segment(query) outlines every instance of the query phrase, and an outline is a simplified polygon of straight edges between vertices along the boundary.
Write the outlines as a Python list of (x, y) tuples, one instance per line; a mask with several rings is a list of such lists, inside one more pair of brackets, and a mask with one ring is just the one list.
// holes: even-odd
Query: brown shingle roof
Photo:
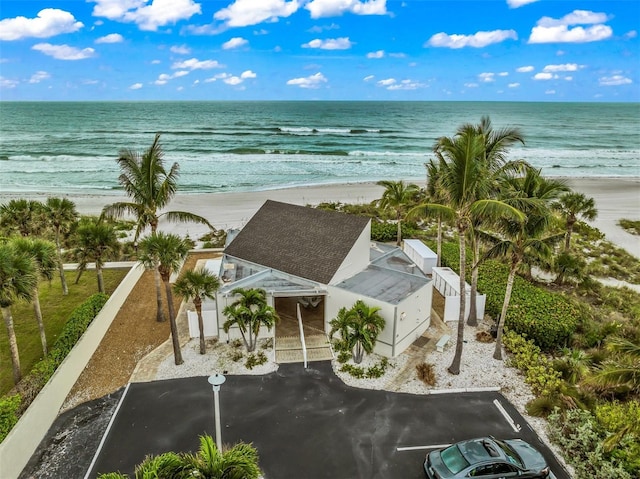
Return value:
[(304, 278), (326, 284), (331, 280), (369, 221), (369, 218), (267, 200), (227, 247), (225, 253), (232, 256)]

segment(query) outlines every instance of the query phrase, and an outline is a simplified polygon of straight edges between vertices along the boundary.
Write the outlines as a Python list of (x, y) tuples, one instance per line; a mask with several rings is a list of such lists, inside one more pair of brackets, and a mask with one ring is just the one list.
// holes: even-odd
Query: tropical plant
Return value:
[(381, 198), (378, 202), (379, 206), (384, 209), (389, 208), (394, 211), (397, 224), (397, 245), (400, 246), (402, 241), (402, 231), (401, 226), (407, 207), (415, 201), (420, 191), (419, 187), (413, 183), (406, 184), (402, 181), (393, 181), (386, 180), (380, 181), (376, 184), (385, 188)]
[(258, 288), (249, 289), (235, 288), (231, 293), (239, 297), (234, 302), (224, 308), (223, 313), (227, 319), (223, 325), (224, 331), (228, 333), (231, 327), (236, 326), (239, 330), (246, 348), (248, 352), (253, 352), (256, 347), (258, 335), (262, 326), (266, 326), (269, 331), (275, 324), (280, 319), (275, 309), (267, 304), (266, 297), (266, 291)]
[(340, 309), (336, 317), (330, 321), (331, 329), (329, 335), (331, 339), (337, 331), (340, 333), (341, 340), (345, 349), (351, 351), (354, 362), (357, 364), (361, 364), (365, 351), (368, 355), (373, 351), (378, 335), (384, 328), (386, 323), (383, 317), (379, 314), (380, 308), (367, 306), (362, 300), (358, 300), (349, 311), (344, 307)]
[(77, 221), (78, 215), (75, 205), (72, 201), (65, 198), (59, 198), (49, 197), (44, 205), (44, 214), (46, 223), (53, 229), (57, 254), (57, 258), (59, 274), (62, 287), (63, 295), (68, 295), (68, 288), (64, 271), (62, 256), (62, 241), (64, 236), (69, 233), (73, 224)]
[(32, 301), (38, 277), (36, 265), (32, 258), (28, 255), (18, 252), (11, 243), (0, 243), (0, 307), (8, 335), (13, 371), (14, 384), (18, 383), (22, 377), (21, 373), (19, 353), (14, 327), (11, 306), (20, 300)]
[(76, 246), (74, 251), (74, 255), (78, 262), (78, 280), (82, 271), (85, 271), (89, 263), (94, 263), (96, 271), (99, 292), (105, 293), (103, 277), (103, 268), (106, 261), (117, 258), (121, 247), (118, 238), (117, 232), (112, 224), (106, 221), (99, 219), (90, 219), (79, 226), (76, 232), (75, 239)]
[(640, 394), (640, 345), (619, 337), (610, 337), (606, 342), (606, 347), (611, 356), (600, 365), (585, 382), (600, 391), (606, 391), (612, 393), (624, 393)]
[[(57, 268), (57, 257), (55, 245), (48, 241), (39, 239), (17, 238), (11, 241), (19, 253), (31, 256), (35, 263), (39, 277), (43, 280), (51, 281)], [(36, 282), (33, 297), (34, 314), (38, 325), (43, 352), (43, 356), (47, 354), (47, 341), (38, 292), (38, 282)]]
[(565, 238), (564, 251), (569, 251), (570, 247), (572, 233), (575, 225), (579, 218), (582, 218), (591, 221), (597, 217), (597, 209), (595, 205), (595, 200), (581, 193), (573, 192), (568, 192), (560, 197), (558, 201), (554, 203), (554, 208), (559, 211), (565, 222), (566, 233)]
[(191, 270), (186, 271), (174, 284), (174, 292), (182, 296), (186, 299), (192, 298), (198, 317), (200, 348), (200, 354), (205, 354), (206, 348), (204, 333), (204, 326), (202, 314), (202, 304), (205, 299), (214, 299), (216, 292), (220, 286), (220, 281), (218, 277), (206, 269), (197, 271)]
[[(444, 168), (447, 167), (442, 158), (438, 164), (431, 158), (425, 165), (427, 172), (427, 182), (426, 191), (429, 202), (436, 203), (447, 204), (446, 191), (443, 186), (440, 177), (440, 165)], [(437, 266), (441, 267), (442, 245), (442, 228), (443, 218), (442, 213), (436, 213), (437, 229), (436, 249), (437, 261)]]
[(585, 272), (587, 264), (583, 259), (567, 251), (563, 251), (556, 257), (553, 265), (553, 269), (557, 274), (555, 281), (556, 284), (563, 285), (567, 278), (572, 278), (578, 281), (582, 281), (585, 277)]
[(38, 235), (42, 229), (43, 224), (42, 205), (39, 201), (23, 199), (11, 199), (8, 203), (0, 205), (0, 226), (6, 229), (9, 235), (13, 233), (17, 233), (24, 237)]
[[(108, 217), (121, 217), (127, 214), (133, 215), (136, 220), (135, 242), (148, 226), (152, 233), (156, 233), (161, 217), (171, 222), (192, 222), (204, 224), (213, 229), (209, 221), (199, 215), (182, 211), (164, 211), (177, 192), (177, 182), (179, 175), (179, 165), (176, 161), (167, 172), (163, 162), (163, 153), (160, 142), (160, 135), (157, 133), (152, 144), (142, 155), (130, 149), (122, 150), (117, 161), (121, 171), (119, 181), (131, 202), (118, 202), (105, 206), (102, 214)], [(162, 295), (160, 275), (156, 265), (154, 271), (156, 283), (157, 321), (164, 321), (164, 310), (162, 306)]]
[[(493, 161), (485, 161), (487, 139), (477, 132), (482, 128), (467, 124), (459, 128), (454, 137), (441, 137), (436, 141), (434, 152), (440, 162), (439, 177), (448, 204), (426, 203), (416, 206), (408, 213), (408, 217), (440, 214), (444, 218), (452, 220), (458, 233), (460, 258), (459, 265), (460, 292), (464, 292), (466, 288), (466, 237), (475, 217), (494, 218), (504, 217), (519, 221), (523, 220), (524, 216), (520, 211), (506, 203), (492, 197), (496, 190), (496, 181), (498, 170), (506, 167), (500, 164), (503, 155), (497, 153), (489, 158)], [(466, 294), (460, 294), (459, 317), (456, 346), (453, 361), (447, 370), (452, 374), (459, 374), (464, 337), (464, 324), (466, 308)]]
[(161, 232), (156, 232), (140, 241), (139, 248), (140, 252), (138, 260), (142, 264), (148, 269), (157, 269), (164, 285), (167, 301), (174, 355), (175, 364), (179, 365), (183, 363), (179, 340), (173, 300), (172, 289), (170, 283), (171, 274), (179, 269), (189, 252), (189, 244), (182, 238), (173, 234), (168, 234)]
[(551, 222), (553, 217), (548, 205), (562, 191), (566, 188), (563, 182), (556, 180), (549, 180), (542, 177), (540, 170), (529, 168), (524, 176), (504, 178), (503, 183), (508, 190), (506, 194), (510, 197), (506, 200), (516, 205), (523, 213), (527, 215), (524, 221), (505, 218), (500, 219), (494, 223), (498, 232), (494, 234), (480, 230), (476, 231), (486, 241), (493, 245), (484, 255), (488, 258), (503, 258), (510, 264), (502, 310), (499, 316), (495, 349), (493, 357), (498, 360), (502, 360), (502, 333), (507, 314), (515, 276), (523, 262), (528, 258), (547, 260), (551, 258), (553, 251), (553, 246), (563, 238), (561, 234), (549, 233)]

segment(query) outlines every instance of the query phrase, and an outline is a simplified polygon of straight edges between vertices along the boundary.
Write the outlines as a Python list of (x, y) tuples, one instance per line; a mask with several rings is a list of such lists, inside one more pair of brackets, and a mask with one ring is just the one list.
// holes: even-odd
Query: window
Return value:
[(453, 445), (446, 449), (441, 452), (441, 458), (446, 467), (454, 474), (458, 473), (465, 468), (469, 466), (469, 464), (462, 454), (457, 446)]

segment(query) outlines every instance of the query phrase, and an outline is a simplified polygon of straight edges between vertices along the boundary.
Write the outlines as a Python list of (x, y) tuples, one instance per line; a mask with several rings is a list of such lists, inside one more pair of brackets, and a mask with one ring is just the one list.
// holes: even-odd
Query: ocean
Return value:
[(403, 179), (425, 180), (424, 164), (432, 156), (431, 149), (436, 137), (453, 135), (457, 127), (466, 122), (478, 123), (484, 114), (491, 118), (494, 128), (519, 127), (525, 136), (525, 146), (511, 149), (510, 159), (525, 159), (548, 176), (578, 177), (613, 176), (640, 176), (640, 103), (410, 102), (217, 102), (0, 102), (0, 193), (95, 194), (119, 194), (117, 157), (122, 148), (142, 152), (151, 145), (156, 133), (160, 133), (167, 166), (176, 161), (180, 166), (179, 193), (250, 191), (305, 185)]

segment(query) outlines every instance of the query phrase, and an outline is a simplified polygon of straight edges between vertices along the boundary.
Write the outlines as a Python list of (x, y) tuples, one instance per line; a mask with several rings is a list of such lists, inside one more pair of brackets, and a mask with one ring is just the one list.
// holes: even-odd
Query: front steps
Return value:
[[(293, 363), (304, 362), (301, 340), (299, 336), (275, 337), (275, 348), (276, 362), (281, 364), (286, 363)], [(309, 335), (305, 337), (307, 353), (307, 362), (315, 361), (330, 360), (334, 358), (326, 336), (321, 333), (316, 335)]]

